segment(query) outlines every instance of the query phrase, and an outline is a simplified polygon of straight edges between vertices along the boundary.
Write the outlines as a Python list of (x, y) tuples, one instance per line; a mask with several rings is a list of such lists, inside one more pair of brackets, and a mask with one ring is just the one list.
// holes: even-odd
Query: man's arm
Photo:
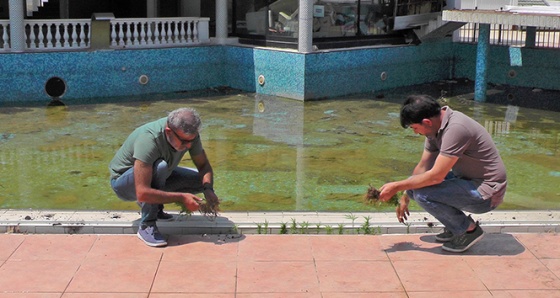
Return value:
[(207, 157), (204, 150), (199, 154), (194, 156), (191, 156), (193, 162), (197, 168), (203, 185), (208, 184), (213, 187), (213, 170)]
[(412, 173), (412, 175), (417, 175), (426, 172), (431, 169), (432, 169), (436, 160), (438, 156), (438, 152), (432, 152), (425, 150), (423, 152), (420, 160), (414, 169)]
[[(424, 151), (421, 160), (414, 170), (413, 175), (404, 180), (387, 183), (380, 188), (381, 192), (380, 197), (380, 201), (387, 201), (398, 192), (410, 189), (416, 189), (441, 183), (457, 161), (459, 157), (440, 155), (442, 154), (431, 153), (427, 151)], [(433, 166), (430, 168), (428, 167), (434, 159)]]
[(139, 160), (135, 160), (134, 165), (134, 176), (137, 199), (141, 202), (152, 204), (162, 204), (178, 202), (184, 204), (189, 210), (193, 211), (198, 209), (198, 203), (201, 199), (192, 194), (173, 192), (168, 192), (152, 188), (151, 186), (152, 174), (153, 169), (151, 165)]
[(194, 163), (198, 170), (204, 189), (203, 191), (206, 199), (209, 201), (219, 201), (219, 200), (214, 191), (213, 186), (213, 170), (211, 165), (204, 150), (199, 154), (191, 157)]

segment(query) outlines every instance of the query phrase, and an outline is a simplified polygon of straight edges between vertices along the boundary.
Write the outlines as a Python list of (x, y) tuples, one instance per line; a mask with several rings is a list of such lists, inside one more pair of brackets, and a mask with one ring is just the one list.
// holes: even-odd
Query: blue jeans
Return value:
[(437, 219), (450, 231), (455, 235), (466, 233), (471, 221), (463, 211), (477, 214), (486, 213), (496, 208), (491, 206), (491, 199), (483, 199), (481, 195), (477, 190), (477, 186), (471, 181), (457, 178), (450, 172), (441, 184), (435, 185), (413, 190), (408, 190), (407, 195), (426, 211)]
[[(152, 182), (152, 187), (160, 190), (172, 192), (178, 192), (197, 193), (202, 192), (202, 182), (197, 170), (188, 168), (178, 167), (173, 170), (169, 176), (167, 175), (168, 171), (168, 166), (166, 162), (160, 159), (155, 162), (153, 167)], [(134, 179), (134, 168), (131, 168), (117, 178), (111, 180), (111, 186), (117, 196), (124, 201), (137, 201)], [(141, 211), (142, 215), (140, 225), (145, 226), (154, 225), (157, 218), (157, 213), (163, 208), (163, 204), (151, 204), (138, 202), (141, 207)]]

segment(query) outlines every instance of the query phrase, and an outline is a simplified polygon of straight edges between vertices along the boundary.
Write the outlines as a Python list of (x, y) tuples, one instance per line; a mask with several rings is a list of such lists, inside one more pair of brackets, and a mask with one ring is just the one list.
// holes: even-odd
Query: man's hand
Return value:
[(410, 215), (408, 208), (409, 200), (408, 195), (407, 197), (406, 192), (400, 199), (399, 206), (396, 207), (396, 212), (397, 218), (400, 223), (405, 223), (405, 219), (406, 221)]
[(183, 193), (183, 203), (186, 208), (190, 211), (193, 212), (198, 210), (199, 209), (199, 205), (202, 200), (202, 199), (192, 194), (188, 193)]
[(204, 195), (207, 203), (212, 206), (219, 206), (220, 202), (220, 200), (212, 189), (208, 189), (204, 191)]
[(380, 187), (381, 194), (380, 192), (379, 197), (379, 201), (383, 202), (387, 202), (388, 201), (396, 194), (397, 194), (398, 190), (396, 187), (397, 186), (396, 182), (389, 182), (391, 183), (387, 183)]

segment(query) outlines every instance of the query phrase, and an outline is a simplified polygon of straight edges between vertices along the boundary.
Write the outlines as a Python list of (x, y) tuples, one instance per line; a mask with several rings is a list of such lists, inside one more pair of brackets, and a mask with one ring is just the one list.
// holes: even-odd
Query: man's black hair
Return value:
[(421, 123), (423, 119), (429, 119), (440, 114), (441, 108), (440, 104), (433, 98), (427, 95), (410, 95), (404, 102), (400, 112), (400, 120), (402, 128), (408, 128), (412, 124)]

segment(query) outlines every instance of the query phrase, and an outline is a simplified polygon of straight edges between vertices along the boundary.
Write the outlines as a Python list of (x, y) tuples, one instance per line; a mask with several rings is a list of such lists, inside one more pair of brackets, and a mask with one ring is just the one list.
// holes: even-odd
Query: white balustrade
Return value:
[(91, 19), (72, 19), (70, 20), (25, 20), (25, 33), (27, 49), (32, 50), (40, 49), (41, 51), (48, 50), (69, 50), (89, 48), (90, 30)]
[[(209, 42), (209, 18), (180, 17), (182, 18), (149, 18), (117, 19), (111, 20), (110, 33), (110, 48), (116, 49), (135, 48), (133, 49), (148, 48), (177, 47), (193, 45)], [(91, 19), (50, 19), (48, 20), (24, 20), (26, 51), (40, 52), (45, 51), (64, 51), (89, 49), (91, 34)], [(10, 52), (10, 41), (9, 20), (0, 20), (0, 53)]]
[(201, 18), (186, 17), (182, 18), (145, 18), (117, 19), (111, 20), (111, 48), (148, 48), (171, 47), (196, 44), (209, 41), (209, 31), (208, 26), (209, 22), (209, 18)]

